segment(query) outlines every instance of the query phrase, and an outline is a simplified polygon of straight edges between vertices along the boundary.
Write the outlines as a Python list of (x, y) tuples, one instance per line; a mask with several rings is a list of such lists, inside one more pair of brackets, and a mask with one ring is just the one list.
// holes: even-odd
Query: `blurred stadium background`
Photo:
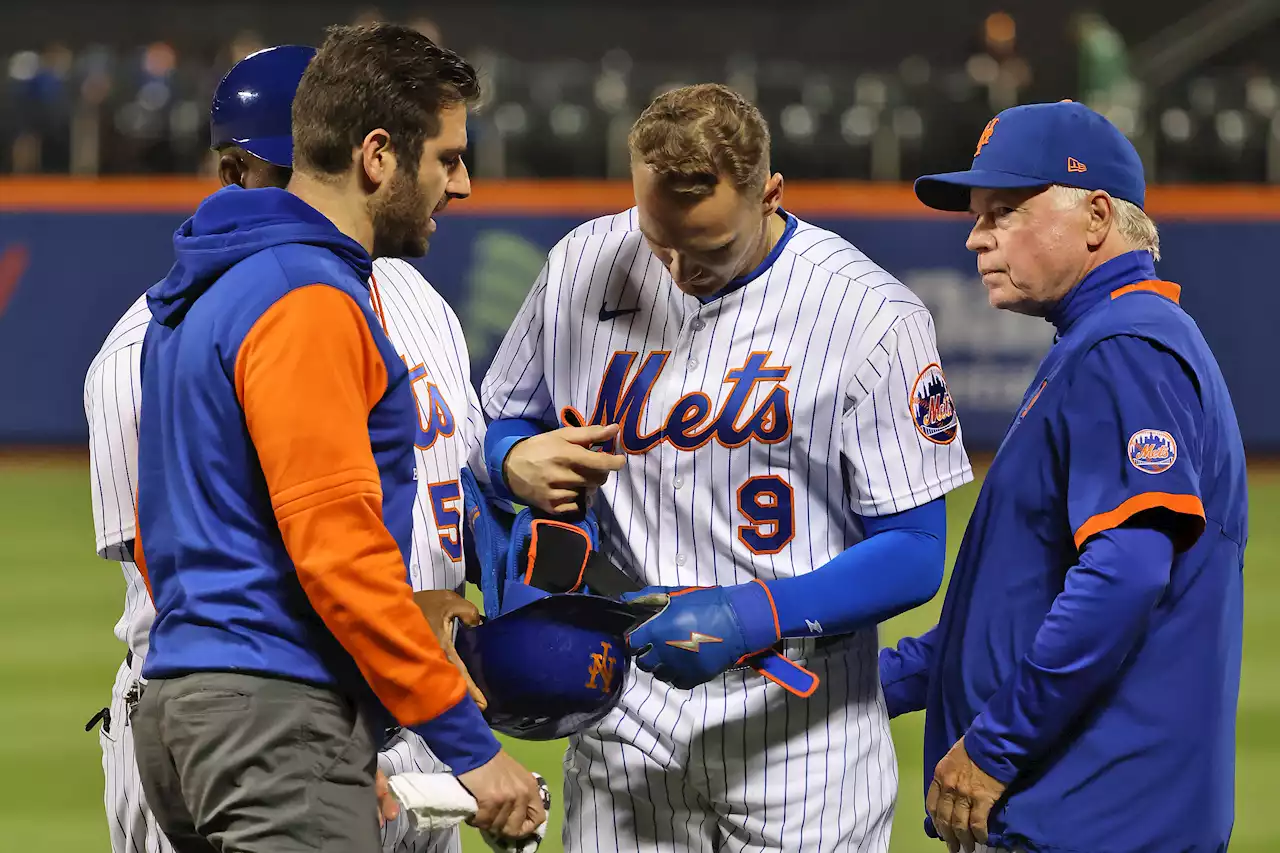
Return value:
[[(1015, 103), (1073, 98), (1107, 113), (1138, 145), (1153, 185), (1148, 207), (1165, 235), (1161, 275), (1184, 285), (1184, 304), (1205, 330), (1231, 385), (1252, 462), (1252, 513), (1234, 851), (1280, 850), (1280, 834), (1263, 798), (1280, 769), (1280, 580), (1268, 573), (1280, 560), (1280, 508), (1280, 402), (1274, 392), (1275, 326), (1280, 304), (1273, 257), (1280, 225), (1280, 0), (1137, 0), (1091, 4), (1034, 0), (880, 3), (792, 0), (784, 7), (705, 0), (383, 3), (374, 9), (323, 0), (208, 4), (50, 0), (0, 8), (0, 536), (4, 584), (0, 599), (0, 768), (0, 851), (107, 851), (98, 737), (82, 724), (105, 703), (123, 648), (110, 634), (123, 598), (119, 573), (93, 555), (81, 393), (85, 368), (118, 314), (170, 265), (169, 234), (213, 185), (206, 148), (208, 97), (232, 62), (269, 43), (317, 43), (327, 23), (382, 19), (410, 23), (471, 58), (485, 73), (488, 105), (471, 121), (474, 197), (451, 208), (421, 269), (463, 315), (478, 379), (554, 240), (586, 218), (630, 206), (624, 136), (638, 110), (665, 87), (715, 79), (756, 99), (774, 129), (775, 168), (788, 177), (788, 208), (845, 235), (921, 294), (933, 311), (969, 447), (977, 459), (992, 451), (1052, 333), (1041, 321), (999, 315), (985, 306), (957, 218), (930, 215), (913, 200), (907, 182), (921, 172), (963, 166), (990, 115)], [(902, 776), (894, 853), (939, 849), (922, 835), (919, 716), (894, 723)], [(942, 597), (882, 627), (883, 643), (933, 624)], [(511, 744), (529, 765), (557, 776), (562, 745)], [(952, 554), (979, 486), (974, 483), (950, 500)], [(557, 823), (543, 849), (559, 851)]]

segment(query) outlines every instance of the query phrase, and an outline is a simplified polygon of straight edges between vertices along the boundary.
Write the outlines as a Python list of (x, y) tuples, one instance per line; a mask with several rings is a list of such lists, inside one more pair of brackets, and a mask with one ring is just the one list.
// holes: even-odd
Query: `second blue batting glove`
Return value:
[(691, 689), (742, 663), (745, 658), (771, 647), (780, 639), (776, 610), (767, 587), (760, 580), (727, 587), (651, 587), (621, 596), (625, 602), (665, 604), (658, 613), (631, 632), (628, 641), (638, 668), (679, 689)]

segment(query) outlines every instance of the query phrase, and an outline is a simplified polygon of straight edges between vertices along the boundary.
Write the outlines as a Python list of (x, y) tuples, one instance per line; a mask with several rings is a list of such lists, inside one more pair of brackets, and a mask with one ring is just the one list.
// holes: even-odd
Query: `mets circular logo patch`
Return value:
[(911, 412), (916, 428), (924, 438), (936, 444), (949, 444), (957, 437), (959, 426), (955, 405), (939, 364), (934, 363), (925, 367), (914, 382), (911, 395)]
[(1151, 474), (1157, 474), (1166, 471), (1174, 465), (1177, 457), (1177, 448), (1176, 441), (1170, 433), (1161, 430), (1145, 429), (1134, 433), (1128, 440), (1127, 449), (1129, 460), (1136, 469)]

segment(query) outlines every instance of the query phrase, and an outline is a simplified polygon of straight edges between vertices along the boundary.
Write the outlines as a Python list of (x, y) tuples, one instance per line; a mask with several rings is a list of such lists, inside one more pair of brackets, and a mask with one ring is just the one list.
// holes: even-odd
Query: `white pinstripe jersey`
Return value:
[(135, 515), (137, 472), (138, 411), (141, 394), (140, 359), (143, 340), (150, 316), (144, 295), (134, 302), (111, 330), (88, 370), (84, 390), (84, 406), (89, 432), (91, 490), (97, 553), (103, 558), (120, 562), (126, 582), (124, 611), (113, 632), (137, 657), (145, 657), (154, 612), (142, 577), (129, 552), (136, 533)]
[(638, 229), (634, 210), (585, 223), (555, 246), (485, 378), (480, 397), (492, 418), (523, 417), (561, 425), (570, 407), (588, 423), (621, 422), (620, 449), (630, 454), (626, 466), (601, 489), (596, 505), (606, 549), (618, 564), (648, 585), (723, 585), (802, 574), (821, 566), (862, 538), (855, 515), (875, 516), (902, 511), (930, 501), (973, 478), (939, 362), (932, 317), (915, 295), (840, 236), (788, 216), (788, 231), (753, 279), (705, 303), (678, 290)]
[[(460, 324), (453, 310), (412, 265), (399, 259), (381, 258), (374, 262), (374, 276), (389, 337), (409, 366), (419, 413), (417, 460), (418, 499), (415, 503), (410, 579), (415, 589), (456, 589), (464, 583), (459, 471), (471, 458), (477, 477), (486, 477), (481, 459), (484, 423), (470, 378), (470, 365)], [(111, 331), (88, 370), (83, 401), (89, 426), (92, 495), (97, 551), (103, 558), (121, 561), (127, 584), (125, 611), (114, 633), (138, 655), (145, 655), (148, 631), (153, 617), (144, 584), (135, 564), (127, 561), (125, 547), (135, 536), (136, 469), (141, 346), (150, 317), (144, 296), (137, 299)]]
[[(415, 589), (458, 589), (464, 584), (462, 505), (459, 472), (469, 459), (478, 478), (486, 479), (482, 456), (484, 422), (470, 378), (470, 361), (457, 315), (412, 265), (399, 259), (381, 258), (374, 261), (375, 311), (384, 319), (388, 336), (409, 367), (419, 415), (416, 445), (418, 490), (415, 505), (409, 579)], [(126, 581), (125, 610), (114, 632), (139, 657), (145, 657), (154, 610), (136, 564), (128, 560), (127, 544), (135, 538), (136, 476), (141, 347), (150, 316), (144, 295), (137, 300), (109, 333), (86, 378), (84, 403), (90, 436), (91, 478), (97, 550), (103, 558), (120, 561)], [(380, 756), (380, 766), (389, 773), (411, 770), (432, 771), (442, 767), (416, 735), (402, 731)], [(409, 833), (407, 820), (400, 820), (386, 830), (400, 837), (400, 847), (389, 841), (386, 850), (454, 849), (456, 832), (429, 837)]]
[(460, 589), (464, 584), (462, 505), (459, 474), (466, 464), (481, 481), (488, 480), (482, 456), (485, 423), (470, 376), (470, 363), (462, 328), (454, 311), (410, 263), (398, 259), (382, 258), (375, 261), (373, 279), (389, 337), (409, 368), (414, 394), (418, 404), (419, 426), (416, 442), (418, 492), (415, 503), (410, 578), (415, 589)]

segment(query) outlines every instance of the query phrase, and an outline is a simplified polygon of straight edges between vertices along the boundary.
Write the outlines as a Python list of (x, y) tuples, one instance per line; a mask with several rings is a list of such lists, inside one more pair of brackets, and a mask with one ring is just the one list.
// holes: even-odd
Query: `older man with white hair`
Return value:
[(1223, 851), (1233, 824), (1234, 734), (1242, 645), (1243, 552), (1248, 533), (1245, 456), (1230, 396), (1214, 357), (1192, 319), (1179, 306), (1180, 286), (1157, 279), (1158, 233), (1146, 213), (1143, 167), (1133, 146), (1107, 119), (1077, 103), (1061, 102), (1013, 107), (990, 121), (980, 138), (971, 170), (918, 179), (915, 193), (930, 208), (970, 213), (975, 221), (967, 241), (993, 307), (1044, 317), (1058, 333), (1012, 421), (985, 481), (954, 567), (939, 623), (932, 631), (881, 652), (881, 680), (891, 715), (925, 709), (926, 830), (956, 850), (1092, 851)]

